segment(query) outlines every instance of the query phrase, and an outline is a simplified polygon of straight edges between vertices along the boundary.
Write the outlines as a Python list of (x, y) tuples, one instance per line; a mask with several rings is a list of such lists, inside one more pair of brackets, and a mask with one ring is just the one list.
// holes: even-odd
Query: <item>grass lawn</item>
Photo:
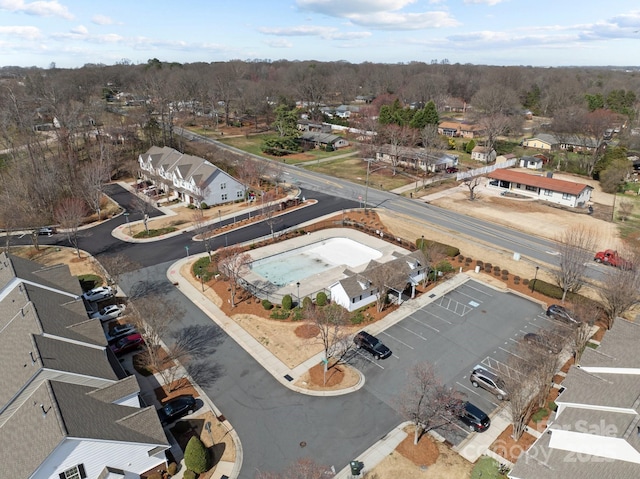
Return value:
[(500, 479), (508, 477), (500, 473), (499, 468), (499, 464), (492, 457), (484, 456), (479, 459), (473, 469), (471, 475), (471, 479)]
[[(635, 249), (640, 248), (640, 196), (619, 193), (616, 197), (614, 220), (617, 225), (621, 237), (628, 242), (631, 249)], [(625, 204), (629, 206), (628, 216), (623, 222), (621, 219), (622, 210), (625, 209)]]
[[(341, 158), (334, 161), (322, 163), (315, 165), (307, 165), (305, 168), (309, 170), (348, 180), (364, 185), (366, 181), (367, 170), (365, 162), (358, 158), (348, 157), (350, 158)], [(381, 169), (372, 168), (369, 175), (369, 187), (386, 190), (391, 190), (410, 183), (415, 183), (415, 181), (399, 173), (393, 176), (392, 169), (389, 165), (388, 167)]]

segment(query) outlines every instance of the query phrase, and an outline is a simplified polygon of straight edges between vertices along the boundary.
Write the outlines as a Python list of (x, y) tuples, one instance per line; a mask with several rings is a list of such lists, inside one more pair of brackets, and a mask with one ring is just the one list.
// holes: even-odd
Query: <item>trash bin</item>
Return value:
[(351, 474), (354, 476), (359, 476), (364, 465), (362, 462), (358, 461), (351, 461), (350, 464)]

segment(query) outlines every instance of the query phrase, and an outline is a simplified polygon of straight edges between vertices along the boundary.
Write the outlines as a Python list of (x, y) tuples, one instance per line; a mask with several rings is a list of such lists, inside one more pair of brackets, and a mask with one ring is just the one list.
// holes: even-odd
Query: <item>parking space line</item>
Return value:
[(470, 388), (464, 385), (459, 382), (456, 382), (457, 385), (466, 390), (472, 393), (480, 398), (485, 400), (491, 404), (495, 407), (498, 407), (498, 404), (497, 404), (492, 401), (487, 399), (482, 395), (477, 392), (476, 388)]
[(383, 331), (382, 334), (384, 334), (387, 336), (388, 336), (396, 341), (413, 350), (416, 349), (408, 344), (407, 344), (391, 335), (385, 331)]
[(414, 321), (439, 333), (441, 331), (428, 324), (424, 323), (416, 318), (410, 317), (410, 319), (412, 319)]
[(378, 363), (378, 361), (376, 361), (370, 358), (369, 357), (358, 350), (357, 349), (356, 354), (357, 354), (367, 361), (371, 363), (384, 370), (385, 368)]
[(469, 288), (480, 293), (485, 295), (489, 297), (493, 297), (493, 295), (489, 293), (478, 288), (472, 286), (468, 283), (467, 282), (464, 286)]
[[(436, 304), (441, 307), (448, 310), (453, 312), (459, 316), (463, 316), (473, 309), (472, 308), (457, 301), (453, 299), (443, 296)], [(458, 312), (459, 307), (462, 307), (462, 313)], [(446, 306), (444, 304), (445, 299), (448, 302)], [(452, 303), (454, 303), (454, 308), (450, 308)]]
[(424, 337), (416, 332), (413, 331), (409, 329), (402, 326), (398, 326), (402, 329), (403, 329), (408, 332), (415, 335), (425, 341), (427, 341), (427, 338)]
[(458, 293), (469, 298), (474, 299), (472, 300), (479, 302), (477, 303), (482, 303), (482, 300), (479, 299), (474, 296), (465, 293), (461, 291), (455, 291)]
[(453, 323), (442, 318), (441, 318), (433, 313), (432, 312), (423, 310), (424, 313), (429, 314), (438, 319), (444, 322), (449, 324), (453, 324)]

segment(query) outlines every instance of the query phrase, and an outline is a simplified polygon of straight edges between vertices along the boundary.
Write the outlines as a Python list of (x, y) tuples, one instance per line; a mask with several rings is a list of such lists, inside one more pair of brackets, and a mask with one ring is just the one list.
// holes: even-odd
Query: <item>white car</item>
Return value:
[(110, 344), (124, 337), (137, 333), (135, 325), (129, 323), (117, 325), (111, 329), (105, 334), (108, 342)]
[(98, 287), (86, 292), (82, 295), (83, 299), (90, 302), (94, 302), (102, 300), (113, 297), (115, 293), (114, 289), (108, 286), (101, 286), (103, 287)]
[(115, 304), (106, 306), (99, 311), (90, 314), (91, 319), (100, 319), (101, 321), (105, 321), (115, 319), (122, 315), (126, 307), (124, 304)]

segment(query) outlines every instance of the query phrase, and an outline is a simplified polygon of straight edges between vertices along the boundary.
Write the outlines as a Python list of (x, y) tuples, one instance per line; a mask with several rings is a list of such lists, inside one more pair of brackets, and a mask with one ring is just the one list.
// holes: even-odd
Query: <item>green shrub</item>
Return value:
[(548, 406), (548, 408), (552, 411), (557, 411), (557, 404), (553, 401), (549, 401)]
[(453, 258), (460, 254), (459, 248), (449, 245), (435, 241), (420, 238), (415, 241), (416, 248), (421, 249), (422, 246), (424, 250), (431, 249), (440, 249), (449, 257)]
[(273, 305), (269, 300), (265, 299), (263, 300), (262, 301), (262, 305), (265, 310), (271, 310), (273, 307)]
[(141, 238), (148, 238), (160, 236), (166, 234), (177, 231), (177, 228), (173, 227), (166, 227), (158, 229), (149, 229), (148, 233), (144, 230), (134, 235), (134, 238), (140, 239)]
[(316, 296), (316, 304), (321, 307), (326, 305), (328, 303), (328, 299), (326, 294), (324, 291), (320, 291)]
[(210, 207), (207, 203), (203, 201), (202, 203), (201, 201), (200, 207), (202, 210), (206, 210), (210, 208)]
[(362, 311), (356, 311), (350, 318), (350, 320), (351, 324), (356, 325), (360, 324), (364, 322), (364, 315)]
[(172, 476), (173, 476), (177, 473), (178, 469), (178, 465), (174, 462), (172, 462), (168, 465), (167, 470), (168, 474)]
[(300, 321), (304, 319), (304, 309), (297, 307), (293, 310), (293, 315), (291, 318), (292, 321)]
[(541, 408), (533, 414), (531, 418), (533, 422), (537, 423), (541, 421), (549, 415), (549, 410), (545, 408)]
[(195, 472), (190, 470), (186, 470), (183, 476), (184, 479), (196, 479), (197, 476)]
[(282, 307), (283, 309), (288, 311), (292, 309), (293, 305), (293, 301), (291, 295), (288, 294), (283, 297), (282, 302)]
[(288, 319), (291, 310), (277, 309), (270, 314), (270, 318), (279, 320), (283, 320)]
[(311, 298), (309, 297), (305, 297), (302, 302), (302, 305), (303, 309), (307, 309), (312, 307), (313, 306), (313, 302)]
[(186, 467), (196, 473), (200, 474), (206, 471), (210, 468), (210, 458), (209, 453), (202, 442), (198, 437), (194, 436), (188, 442), (184, 452), (184, 458)]
[(208, 282), (216, 273), (210, 269), (212, 269), (212, 264), (208, 256), (205, 256), (195, 261), (192, 267), (192, 271), (193, 275), (197, 277), (201, 277), (204, 282)]
[(196, 209), (196, 206), (193, 204), (188, 204), (187, 207), (189, 209)]
[(446, 273), (450, 272), (454, 270), (453, 266), (447, 261), (443, 260), (436, 265), (436, 269), (441, 272)]

